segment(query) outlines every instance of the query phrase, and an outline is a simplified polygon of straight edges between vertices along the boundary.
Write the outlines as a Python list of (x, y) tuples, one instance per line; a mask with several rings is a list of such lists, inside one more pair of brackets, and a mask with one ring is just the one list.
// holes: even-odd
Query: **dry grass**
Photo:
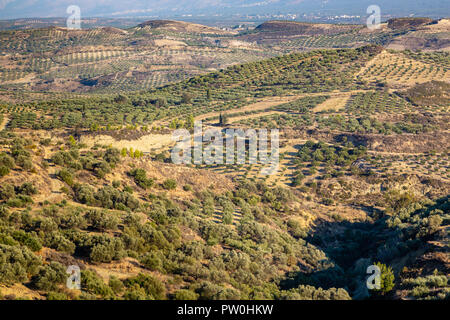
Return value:
[(323, 111), (334, 110), (336, 111), (345, 108), (346, 104), (350, 97), (351, 97), (352, 93), (348, 92), (349, 93), (344, 93), (333, 96), (317, 106), (313, 109), (313, 112), (319, 112)]
[(8, 119), (7, 115), (3, 115), (3, 119), (0, 125), (0, 131), (3, 131), (6, 127), (9, 121), (9, 117)]
[(386, 81), (388, 85), (392, 86), (409, 87), (419, 83), (427, 82), (433, 80), (450, 81), (450, 70), (442, 68), (411, 59), (399, 53), (391, 53), (387, 51), (383, 51), (366, 65), (356, 76), (368, 81)]
[(120, 150), (124, 148), (128, 149), (132, 148), (135, 150), (139, 150), (145, 153), (149, 153), (159, 151), (163, 149), (167, 149), (176, 143), (172, 139), (172, 135), (170, 134), (156, 135), (158, 134), (151, 134), (140, 137), (138, 140), (117, 140), (110, 136), (106, 135), (100, 135), (94, 136), (88, 135), (82, 136), (81, 140), (80, 142), (85, 144), (89, 146), (94, 146), (95, 144), (111, 146), (116, 148)]
[(5, 286), (1, 285), (0, 288), (0, 293), (3, 297), (7, 297), (9, 296), (13, 299), (22, 298), (34, 300), (42, 300), (45, 298), (36, 291), (32, 290), (28, 288), (25, 285), (18, 283), (11, 286)]
[(165, 39), (157, 39), (155, 40), (154, 41), (156, 46), (161, 47), (168, 46), (166, 47), (178, 48), (187, 46), (185, 42), (175, 40)]

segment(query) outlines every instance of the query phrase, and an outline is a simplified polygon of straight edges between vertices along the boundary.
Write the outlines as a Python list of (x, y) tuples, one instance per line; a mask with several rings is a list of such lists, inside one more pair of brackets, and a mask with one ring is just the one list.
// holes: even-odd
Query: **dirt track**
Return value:
[(4, 117), (2, 123), (0, 125), (0, 131), (1, 131), (5, 130), (7, 125), (9, 121), (9, 118), (8, 117), (4, 115)]

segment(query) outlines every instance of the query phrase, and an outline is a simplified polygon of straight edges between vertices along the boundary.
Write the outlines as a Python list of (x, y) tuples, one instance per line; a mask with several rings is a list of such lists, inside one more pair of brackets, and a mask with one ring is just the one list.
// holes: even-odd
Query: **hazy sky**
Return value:
[(24, 17), (62, 17), (67, 16), (66, 10), (69, 5), (78, 5), (81, 10), (82, 16), (144, 16), (161, 15), (203, 14), (262, 13), (276, 14), (282, 12), (304, 13), (319, 12), (327, 14), (356, 14), (365, 15), (365, 10), (369, 4), (378, 4), (384, 13), (425, 15), (436, 14), (442, 16), (450, 16), (450, 0), (0, 0), (0, 19), (8, 19)]

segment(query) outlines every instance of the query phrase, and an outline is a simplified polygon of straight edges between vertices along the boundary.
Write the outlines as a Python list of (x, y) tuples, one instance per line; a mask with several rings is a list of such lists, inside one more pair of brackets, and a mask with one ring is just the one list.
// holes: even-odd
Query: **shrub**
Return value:
[(0, 186), (0, 200), (7, 200), (15, 196), (15, 188), (10, 184), (6, 183), (2, 183)]
[(81, 203), (93, 206), (98, 206), (109, 209), (125, 210), (128, 208), (135, 211), (139, 206), (139, 201), (135, 198), (129, 193), (120, 191), (111, 186), (107, 186), (98, 190), (96, 193), (93, 188), (88, 185), (75, 184), (73, 188), (76, 200)]
[(139, 285), (133, 285), (135, 286), (131, 286), (125, 293), (123, 297), (126, 300), (131, 300), (135, 301), (142, 300), (154, 300), (154, 298), (147, 295), (147, 294), (144, 289), (138, 286)]
[(57, 301), (61, 301), (68, 300), (69, 298), (66, 294), (58, 292), (49, 292), (47, 295), (47, 300), (51, 301), (53, 300)]
[(30, 160), (27, 159), (23, 161), (20, 165), (23, 169), (28, 171), (32, 169), (33, 167), (31, 160)]
[(67, 278), (66, 269), (64, 266), (57, 262), (51, 262), (50, 264), (45, 266), (41, 266), (37, 274), (32, 278), (32, 282), (35, 287), (40, 290), (51, 291), (57, 289), (58, 285), (65, 283)]
[(207, 198), (206, 198), (203, 204), (203, 213), (208, 216), (212, 216), (215, 212), (215, 203), (213, 198), (209, 197)]
[(0, 177), (3, 177), (7, 175), (8, 173), (9, 175), (10, 169), (8, 167), (4, 166), (0, 166)]
[(103, 281), (94, 271), (88, 270), (83, 270), (81, 273), (81, 285), (82, 289), (88, 293), (101, 296), (101, 297), (105, 298), (114, 296), (113, 290), (103, 282)]
[(351, 298), (346, 290), (339, 288), (340, 289), (332, 288), (326, 290), (308, 285), (301, 285), (297, 288), (286, 291), (282, 291), (279, 298), (282, 300), (351, 300)]
[(129, 193), (129, 194), (133, 194), (134, 192), (133, 188), (127, 185), (125, 187), (124, 185), (123, 191)]
[(172, 190), (176, 189), (177, 185), (176, 181), (173, 179), (168, 179), (163, 182), (163, 188), (167, 190)]
[(118, 149), (112, 148), (108, 148), (110, 149), (107, 149), (103, 158), (106, 162), (113, 166), (120, 162), (120, 157), (121, 153)]
[(99, 262), (108, 263), (114, 260), (119, 260), (125, 256), (124, 247), (123, 243), (120, 239), (114, 238), (105, 238), (102, 242), (94, 245), (91, 250), (89, 257), (92, 262)]
[(44, 246), (54, 249), (60, 252), (64, 252), (69, 254), (73, 254), (75, 251), (75, 244), (73, 243), (62, 235), (57, 231), (53, 231), (55, 232), (46, 233), (44, 240)]
[(15, 188), (16, 189), (16, 193), (19, 194), (27, 195), (29, 196), (37, 194), (38, 192), (37, 188), (31, 183), (24, 183), (20, 186)]
[(32, 199), (28, 196), (20, 195), (14, 198), (10, 198), (6, 203), (8, 206), (18, 208), (23, 208), (27, 206), (27, 204), (32, 203), (33, 203)]
[(174, 297), (176, 301), (177, 300), (198, 300), (199, 295), (192, 291), (191, 290), (181, 289), (176, 292)]
[(62, 169), (57, 173), (57, 177), (68, 185), (71, 186), (73, 186), (74, 183), (72, 174), (66, 169)]
[(0, 166), (4, 167), (8, 169), (14, 169), (14, 168), (16, 165), (14, 158), (4, 153), (0, 154)]
[(153, 186), (154, 182), (154, 180), (150, 178), (147, 178), (146, 171), (143, 169), (135, 169), (128, 174), (133, 177), (136, 184), (145, 189), (151, 188)]
[(233, 222), (234, 207), (233, 207), (232, 203), (228, 202), (225, 202), (223, 206), (223, 223), (226, 224), (232, 224)]
[(138, 288), (142, 288), (148, 296), (149, 295), (153, 299), (159, 300), (163, 300), (165, 297), (165, 288), (162, 282), (155, 278), (150, 275), (140, 273), (137, 277), (129, 278), (125, 280), (125, 285), (128, 287), (133, 287), (137, 286)]
[(119, 188), (121, 184), (121, 182), (117, 180), (116, 180), (112, 182), (112, 186), (115, 188)]
[(44, 138), (46, 139), (41, 139), (40, 142), (41, 145), (46, 146), (50, 146), (51, 142), (52, 142), (51, 138)]
[(379, 267), (381, 271), (381, 287), (378, 291), (382, 292), (384, 294), (389, 292), (393, 289), (395, 284), (394, 282), (395, 278), (394, 273), (391, 267), (386, 266), (386, 265), (379, 262), (378, 262), (374, 264)]
[(239, 293), (236, 289), (232, 288), (225, 288), (221, 286), (208, 282), (204, 282), (201, 286), (197, 291), (200, 295), (200, 299), (213, 300), (238, 300), (241, 298)]
[(124, 285), (122, 281), (115, 276), (113, 275), (111, 275), (109, 279), (109, 286), (115, 294), (119, 294), (123, 292), (124, 288)]
[(16, 241), (10, 236), (6, 234), (0, 233), (0, 244), (8, 245), (10, 246), (14, 246), (18, 244), (18, 242)]
[(73, 188), (75, 196), (75, 200), (83, 204), (86, 204), (91, 205), (95, 204), (94, 191), (94, 189), (88, 185), (76, 184), (75, 184)]
[(307, 233), (302, 227), (299, 221), (294, 219), (290, 219), (287, 224), (288, 226), (288, 230), (291, 235), (296, 238), (305, 238), (307, 237)]
[(113, 209), (124, 210), (127, 208), (134, 210), (139, 207), (139, 201), (130, 194), (126, 192), (122, 192), (116, 189), (111, 186), (106, 186), (105, 188), (99, 189), (95, 195), (95, 198), (98, 205), (104, 208)]
[(150, 270), (153, 271), (162, 271), (162, 265), (163, 265), (161, 257), (158, 253), (152, 251), (152, 252), (147, 253), (141, 260), (141, 262), (145, 268)]
[(37, 272), (38, 268), (41, 264), (41, 260), (37, 257), (30, 251), (26, 248), (21, 248), (0, 244), (0, 283), (11, 284), (15, 282), (23, 282), (28, 280), (28, 275), (33, 275)]
[(229, 225), (233, 223), (233, 214), (229, 212), (224, 212), (223, 215), (223, 220), (222, 220), (224, 224), (228, 224)]
[(118, 218), (115, 216), (104, 211), (93, 210), (89, 210), (91, 211), (88, 211), (85, 217), (86, 221), (96, 230), (101, 231), (112, 230), (116, 230), (117, 228), (118, 222)]
[(42, 246), (38, 239), (36, 238), (32, 235), (21, 230), (17, 230), (12, 233), (12, 236), (15, 240), (31, 249), (33, 251), (39, 251), (42, 247)]

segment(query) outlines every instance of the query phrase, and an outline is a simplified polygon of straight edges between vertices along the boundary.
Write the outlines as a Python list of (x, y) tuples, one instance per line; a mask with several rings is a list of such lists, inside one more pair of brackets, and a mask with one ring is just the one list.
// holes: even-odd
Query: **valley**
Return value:
[[(229, 30), (170, 20), (154, 20), (122, 29), (113, 27), (73, 30), (58, 27), (0, 31), (0, 299), (79, 300), (235, 300), (444, 300), (449, 298), (450, 146), (450, 86), (449, 19), (392, 19), (373, 32), (361, 25), (339, 25), (276, 21), (268, 21), (251, 30)], [(177, 128), (193, 132), (194, 121), (202, 121), (204, 129), (276, 129), (280, 131), (279, 169), (274, 175), (261, 175), (262, 164), (227, 165), (213, 164), (172, 164), (171, 151), (175, 144), (172, 135)], [(366, 268), (374, 263), (382, 267), (384, 283), (380, 291), (366, 288)], [(77, 264), (81, 270), (81, 290), (66, 289), (66, 267)]]

